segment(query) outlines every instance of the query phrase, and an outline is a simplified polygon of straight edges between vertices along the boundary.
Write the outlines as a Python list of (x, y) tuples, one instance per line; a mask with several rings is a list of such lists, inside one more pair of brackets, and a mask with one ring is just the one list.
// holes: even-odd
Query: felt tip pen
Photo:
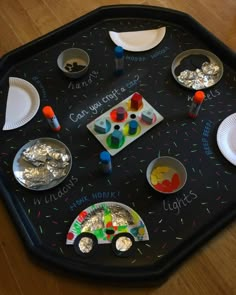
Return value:
[(55, 114), (51, 106), (45, 106), (42, 110), (42, 112), (44, 116), (47, 120), (52, 130), (57, 132), (60, 131), (61, 127)]

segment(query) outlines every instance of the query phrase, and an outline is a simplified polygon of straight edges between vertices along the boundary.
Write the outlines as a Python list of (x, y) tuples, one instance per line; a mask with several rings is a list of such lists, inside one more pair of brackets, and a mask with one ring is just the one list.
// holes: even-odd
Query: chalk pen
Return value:
[(202, 104), (205, 97), (205, 93), (202, 91), (196, 91), (193, 97), (192, 103), (189, 110), (188, 115), (188, 116), (192, 118), (196, 118), (197, 117), (200, 110)]
[(42, 112), (44, 116), (47, 120), (50, 126), (53, 131), (60, 131), (61, 127), (55, 114), (52, 108), (53, 107), (47, 106), (45, 106), (42, 110)]
[(123, 47), (119, 46), (116, 46), (115, 49), (115, 74), (118, 75), (122, 74), (124, 70), (124, 51)]
[(107, 151), (102, 151), (100, 154), (100, 159), (102, 167), (102, 170), (104, 174), (111, 174), (112, 170), (111, 156), (110, 155)]

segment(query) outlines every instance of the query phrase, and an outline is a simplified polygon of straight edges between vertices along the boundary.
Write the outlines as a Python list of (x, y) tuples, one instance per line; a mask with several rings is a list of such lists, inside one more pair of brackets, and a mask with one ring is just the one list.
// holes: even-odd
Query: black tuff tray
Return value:
[[(9, 86), (9, 77), (17, 77), (25, 79), (34, 85), (40, 94), (40, 108), (35, 117), (27, 124), (17, 129), (9, 131), (1, 131), (0, 184), (1, 195), (25, 243), (27, 249), (53, 266), (57, 266), (92, 279), (106, 279), (130, 283), (140, 278), (143, 282), (156, 283), (169, 276), (173, 270), (201, 245), (235, 218), (235, 166), (226, 160), (219, 150), (216, 141), (217, 128), (223, 119), (235, 112), (236, 102), (236, 55), (190, 16), (180, 12), (163, 8), (139, 5), (103, 6), (102, 7), (62, 27), (3, 56), (0, 62), (0, 126), (4, 124), (7, 95)], [(135, 243), (135, 250), (130, 257), (121, 258), (114, 255), (109, 244), (99, 246), (93, 257), (79, 257), (72, 247), (65, 244), (66, 236), (72, 222), (81, 211), (93, 204), (106, 201), (119, 202), (132, 208), (141, 216), (147, 227), (150, 237), (149, 241)], [(98, 155), (104, 149), (86, 127), (89, 122), (136, 91), (142, 94), (153, 107), (164, 116), (164, 120), (124, 149), (112, 158), (113, 170), (112, 174), (106, 177), (99, 174)], [(67, 145), (72, 154), (73, 162), (71, 171), (67, 178), (56, 187), (47, 191), (31, 191), (20, 185), (13, 176), (12, 167), (13, 160), (18, 150), (30, 140), (43, 137), (50, 137), (58, 139)], [(187, 115), (193, 91), (182, 87), (172, 78), (171, 69), (172, 60), (181, 52), (193, 48), (207, 49), (219, 57), (224, 64), (224, 73), (222, 79), (214, 86), (205, 90), (206, 98), (199, 115), (195, 120), (189, 119)], [(114, 76), (114, 45), (108, 34), (108, 30), (121, 31), (152, 29), (166, 25), (167, 31), (165, 37), (159, 45), (149, 51), (137, 53), (125, 51), (125, 70), (122, 76)], [(160, 155), (172, 156), (184, 163), (188, 174), (187, 183), (181, 191), (168, 196), (155, 192), (148, 184), (146, 177), (146, 168), (151, 161)], [(89, 71), (85, 76), (77, 80), (70, 80), (62, 75), (56, 64), (57, 57), (61, 51), (71, 47), (78, 47), (88, 51), (91, 60)], [(62, 130), (58, 133), (52, 132), (42, 115), (41, 108), (48, 104), (53, 107), (62, 126)]]

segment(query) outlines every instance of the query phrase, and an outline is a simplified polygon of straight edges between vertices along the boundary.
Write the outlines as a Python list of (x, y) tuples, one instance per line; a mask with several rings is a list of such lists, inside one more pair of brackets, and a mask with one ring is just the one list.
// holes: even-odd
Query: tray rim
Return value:
[[(230, 223), (236, 216), (236, 207), (227, 208), (228, 215), (223, 215), (219, 221), (215, 223), (210, 231), (206, 229), (201, 237), (194, 238), (190, 246), (178, 253), (171, 262), (161, 267), (154, 270), (147, 271), (146, 267), (141, 267), (145, 271), (140, 273), (136, 272), (119, 272), (114, 275), (105, 271), (98, 270), (94, 268), (89, 270), (85, 269), (72, 262), (67, 258), (57, 256), (45, 251), (45, 248), (30, 222), (28, 217), (17, 197), (8, 190), (6, 184), (2, 170), (0, 169), (0, 191), (9, 212), (15, 222), (16, 227), (19, 228), (20, 234), (28, 250), (39, 258), (68, 270), (74, 271), (83, 275), (89, 276), (93, 278), (105, 277), (120, 281), (132, 281), (136, 283), (137, 278), (145, 279), (147, 284), (152, 282), (155, 286), (160, 281), (169, 276), (177, 266), (193, 252), (220, 230)], [(0, 60), (0, 70), (1, 78), (0, 83), (4, 79), (11, 67), (28, 57), (32, 50), (34, 55), (35, 54), (52, 45), (67, 32), (71, 30), (70, 34), (72, 35), (79, 24), (81, 30), (85, 29), (90, 24), (111, 18), (116, 19), (127, 18), (130, 14), (134, 17), (149, 19), (157, 13), (161, 14), (164, 21), (170, 22), (168, 17), (170, 13), (174, 20), (179, 19), (185, 24), (191, 24), (189, 30), (196, 30), (201, 33), (204, 40), (213, 44), (215, 49), (213, 52), (219, 56), (226, 52), (227, 56), (225, 60), (231, 67), (236, 68), (236, 53), (214, 36), (197, 21), (186, 13), (171, 9), (155, 6), (126, 4), (124, 5), (114, 5), (102, 6), (51, 32), (27, 43), (5, 54)], [(19, 58), (22, 54), (24, 57)]]
[[(138, 4), (120, 4), (116, 5), (108, 5), (99, 7), (72, 21), (25, 44), (4, 54), (0, 59), (0, 74), (3, 78), (7, 73), (4, 67), (11, 67), (23, 59), (19, 54), (23, 54), (27, 59), (29, 52), (33, 50), (34, 54), (35, 54), (46, 48), (53, 45), (55, 41), (63, 35), (66, 31), (67, 37), (75, 32), (79, 22), (79, 29), (82, 30), (88, 26), (87, 22), (92, 24), (96, 17), (96, 21), (100, 21), (107, 17), (107, 19), (111, 18), (126, 18), (131, 13), (133, 18), (150, 18), (150, 14), (157, 12), (161, 14), (161, 18), (167, 22), (171, 22), (167, 14), (171, 14), (173, 20), (179, 19), (183, 23), (187, 23), (190, 31), (194, 29), (200, 32), (204, 40), (208, 42), (213, 42), (215, 46), (213, 52), (220, 58), (222, 54), (226, 51), (228, 52), (228, 56), (224, 61), (230, 66), (236, 67), (236, 53), (196, 20), (190, 15), (184, 12), (172, 9), (157, 6)], [(144, 17), (144, 14), (149, 15)]]

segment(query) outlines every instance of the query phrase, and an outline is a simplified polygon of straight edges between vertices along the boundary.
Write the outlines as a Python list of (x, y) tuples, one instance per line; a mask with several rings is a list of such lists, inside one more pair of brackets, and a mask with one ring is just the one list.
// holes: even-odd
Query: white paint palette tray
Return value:
[(151, 106), (144, 98), (140, 93), (136, 92), (131, 95), (89, 123), (87, 127), (90, 131), (111, 155), (114, 156), (115, 155), (131, 143), (133, 142), (164, 119), (164, 117)]

